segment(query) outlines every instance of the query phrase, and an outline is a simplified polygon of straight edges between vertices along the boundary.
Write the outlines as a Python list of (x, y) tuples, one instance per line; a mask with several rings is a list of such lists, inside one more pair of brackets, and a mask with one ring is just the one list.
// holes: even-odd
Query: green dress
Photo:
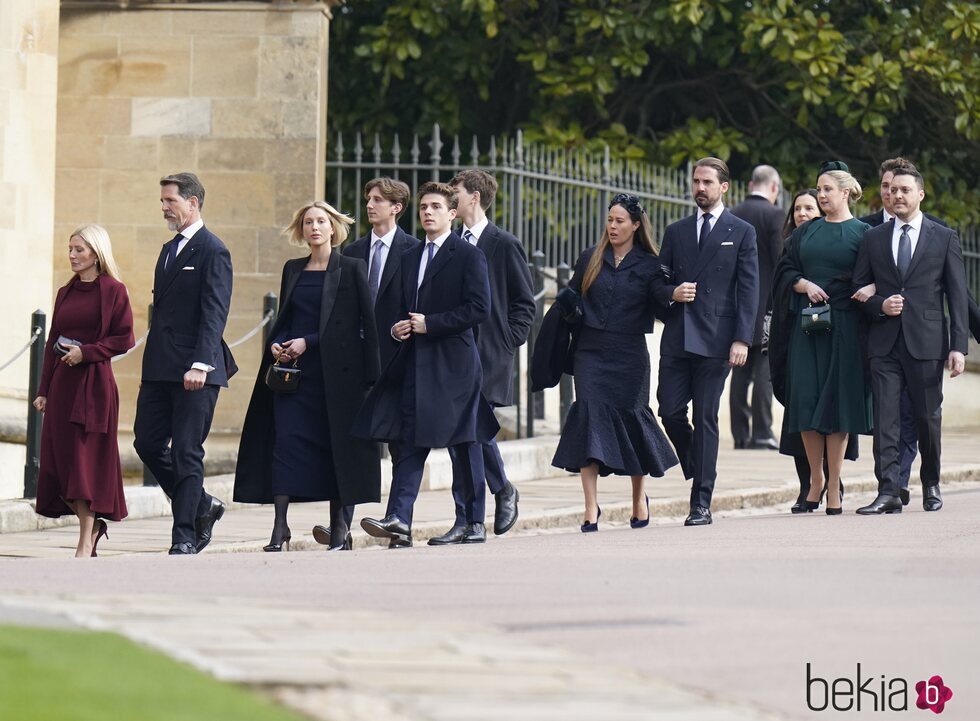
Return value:
[(829, 332), (804, 334), (798, 319), (801, 312), (810, 303), (804, 294), (796, 294), (792, 301), (796, 318), (789, 340), (784, 429), (791, 432), (814, 431), (824, 434), (840, 432), (868, 434), (872, 427), (870, 390), (865, 381), (865, 355), (862, 340), (863, 314), (851, 299), (851, 278), (863, 234), (870, 226), (855, 219), (833, 224), (820, 217), (807, 224), (799, 238), (798, 258), (800, 275), (824, 289), (830, 297), (832, 326)]

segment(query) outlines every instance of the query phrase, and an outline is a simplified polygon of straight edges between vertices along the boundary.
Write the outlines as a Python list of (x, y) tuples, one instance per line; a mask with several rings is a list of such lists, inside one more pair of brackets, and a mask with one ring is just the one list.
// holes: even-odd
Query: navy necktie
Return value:
[(178, 253), (179, 244), (183, 237), (179, 232), (170, 242), (165, 263), (165, 269), (170, 268), (174, 262)]
[(903, 281), (911, 263), (911, 243), (908, 231), (911, 227), (909, 224), (904, 224), (901, 228), (902, 230), (899, 241), (897, 257), (897, 268)]
[(462, 239), (471, 244), (472, 245), (476, 245), (476, 239), (473, 233), (467, 228), (463, 231)]
[(383, 241), (379, 239), (374, 243), (374, 251), (371, 257), (371, 265), (368, 280), (372, 301), (376, 301), (379, 289), (380, 281), (381, 255), (384, 245)]
[(710, 221), (711, 215), (708, 213), (704, 213), (702, 217), (702, 225), (700, 231), (698, 243), (698, 247), (699, 253), (705, 244), (711, 229)]

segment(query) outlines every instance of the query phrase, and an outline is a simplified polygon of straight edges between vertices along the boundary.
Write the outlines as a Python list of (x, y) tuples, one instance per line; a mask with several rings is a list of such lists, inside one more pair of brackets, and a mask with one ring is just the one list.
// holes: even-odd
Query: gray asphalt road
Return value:
[[(274, 555), (225, 554), (187, 558), (132, 556), (77, 563), (73, 560), (0, 559), (0, 598), (36, 592), (242, 598), (398, 614), (408, 624), (442, 620), (491, 624), (518, 640), (569, 648), (585, 664), (624, 666), (729, 701), (743, 702), (792, 718), (864, 718), (881, 699), (882, 675), (887, 694), (908, 681), (908, 713), (919, 718), (914, 683), (939, 673), (954, 692), (942, 719), (980, 718), (980, 615), (980, 487), (947, 491), (944, 511), (929, 514), (914, 506), (900, 516), (875, 517), (772, 514), (725, 518), (704, 529), (661, 524), (641, 531), (606, 528), (596, 534), (563, 533), (506, 537), (486, 546), (355, 552), (346, 554), (302, 553)], [(863, 713), (807, 710), (806, 663), (816, 677), (854, 681), (872, 679), (861, 699)], [(811, 685), (813, 705), (825, 702), (820, 681)], [(851, 511), (868, 496), (844, 499)], [(890, 699), (900, 706), (905, 696)]]

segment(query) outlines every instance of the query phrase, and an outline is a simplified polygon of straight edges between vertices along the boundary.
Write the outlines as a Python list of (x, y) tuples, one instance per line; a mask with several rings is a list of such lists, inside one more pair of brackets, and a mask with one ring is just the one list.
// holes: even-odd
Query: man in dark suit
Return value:
[[(759, 300), (759, 275), (755, 229), (723, 207), (722, 196), (729, 190), (729, 169), (722, 160), (708, 157), (695, 163), (692, 184), (697, 213), (666, 227), (660, 254), (663, 274), (654, 293), (667, 312), (662, 339), (658, 389), (659, 412), (667, 434), (675, 448), (686, 478), (693, 479), (687, 527), (711, 524), (710, 504), (715, 481), (719, 438), (718, 409), (729, 367), (744, 366), (754, 334)], [(693, 403), (693, 427), (688, 421), (687, 404)]]
[[(901, 417), (899, 400), (903, 387), (908, 389), (922, 457), (923, 508), (927, 511), (938, 511), (943, 503), (939, 488), (941, 444), (941, 407), (944, 363), (951, 370), (951, 379), (963, 372), (968, 341), (968, 309), (965, 270), (957, 233), (924, 217), (919, 208), (925, 194), (922, 176), (914, 167), (894, 168), (889, 190), (893, 219), (865, 233), (853, 275), (854, 289), (873, 283), (877, 291), (862, 306), (872, 319), (868, 340), (873, 397), (875, 469), (880, 488), (875, 501), (856, 512), (863, 515), (902, 512), (899, 452)], [(944, 301), (950, 311), (948, 324), (944, 311)]]
[[(780, 176), (774, 167), (761, 164), (754, 169), (749, 185), (750, 195), (732, 210), (733, 215), (751, 224), (756, 232), (759, 272), (759, 303), (753, 338), (745, 365), (733, 367), (729, 391), (731, 431), (736, 449), (755, 448), (778, 450), (779, 446), (772, 433), (772, 389), (767, 358), (762, 354), (763, 327), (766, 314), (771, 310), (770, 298), (773, 273), (783, 248), (784, 212), (774, 205), (780, 190)], [(750, 383), (752, 387), (751, 404), (747, 401)]]
[(204, 203), (204, 188), (193, 173), (180, 173), (160, 179), (163, 217), (176, 236), (163, 246), (155, 268), (153, 295), (153, 316), (144, 352), (141, 382), (134, 426), (134, 448), (172, 502), (173, 522), (171, 556), (200, 553), (210, 542), (214, 524), (224, 514), (224, 505), (203, 490), (204, 442), (208, 435), (219, 390), (237, 369), (222, 336), (229, 311), (233, 277), (230, 255), (222, 241), (205, 227), (200, 213)]
[(488, 318), (491, 301), (485, 254), (453, 233), (450, 226), (456, 215), (456, 197), (451, 185), (428, 181), (417, 192), (419, 216), (427, 238), (421, 247), (407, 251), (402, 258), (402, 314), (389, 333), (402, 345), (369, 394), (354, 426), (357, 435), (395, 444), (393, 476), (385, 519), (362, 518), (361, 526), (369, 535), (388, 539), (392, 546), (411, 546), (413, 507), (419, 491), (425, 462), (431, 448), (454, 448), (453, 495), (461, 501), (465, 529), (460, 543), (484, 543), (485, 486), (482, 447), (478, 440), (478, 417), (482, 410), (491, 417), (481, 427), (488, 430), (495, 421), (481, 394), (482, 376), (475, 329)]
[[(501, 407), (513, 404), (514, 361), (516, 352), (528, 339), (535, 311), (534, 293), (525, 251), (517, 238), (488, 220), (486, 210), (493, 204), (498, 186), (493, 176), (483, 170), (467, 169), (457, 174), (450, 182), (458, 196), (457, 218), (462, 219), (461, 238), (483, 251), (487, 258), (491, 295), (491, 315), (478, 328), (477, 342), (483, 373), (482, 394), (491, 407)], [(491, 438), (481, 439), (486, 482), (495, 499), (494, 534), (501, 535), (507, 532), (517, 520), (519, 493), (507, 478), (502, 458), (495, 439)], [(447, 534), (429, 540), (430, 546), (460, 543), (465, 526), (462, 514), (462, 498), (455, 498), (457, 510), (456, 522)], [(451, 447), (450, 456), (456, 453)]]

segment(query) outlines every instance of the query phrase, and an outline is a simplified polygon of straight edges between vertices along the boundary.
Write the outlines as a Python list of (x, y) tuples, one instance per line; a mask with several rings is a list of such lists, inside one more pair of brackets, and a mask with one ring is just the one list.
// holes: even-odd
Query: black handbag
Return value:
[(278, 358), (274, 364), (268, 367), (264, 380), (269, 389), (277, 393), (288, 394), (296, 392), (298, 388), (302, 371), (297, 366), (297, 360), (290, 366), (280, 365)]
[(801, 327), (804, 333), (809, 334), (816, 332), (829, 332), (832, 326), (831, 315), (831, 308), (829, 304), (825, 302), (824, 304), (817, 306), (810, 305), (801, 311)]

